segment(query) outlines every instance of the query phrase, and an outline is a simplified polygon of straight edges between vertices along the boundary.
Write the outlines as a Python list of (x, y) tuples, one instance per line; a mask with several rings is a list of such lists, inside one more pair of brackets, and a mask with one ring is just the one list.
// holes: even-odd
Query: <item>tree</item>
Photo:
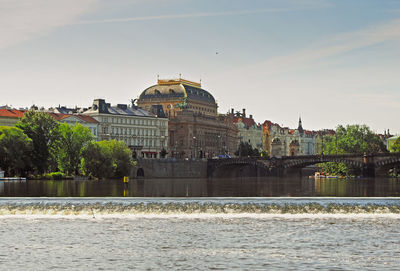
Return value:
[(91, 177), (102, 178), (106, 178), (111, 177), (113, 171), (111, 155), (107, 150), (103, 148), (96, 142), (91, 142), (85, 146), (82, 152), (81, 168), (85, 176)]
[(390, 148), (390, 152), (400, 152), (400, 136), (399, 139), (398, 137)]
[(376, 134), (372, 132), (368, 126), (364, 125), (347, 125), (346, 127), (339, 125), (334, 136), (324, 137), (324, 153), (329, 154), (346, 154), (344, 153), (352, 154), (357, 153), (364, 154), (362, 153), (370, 154), (386, 152), (386, 148), (384, 144), (380, 138)]
[(83, 149), (82, 170), (86, 176), (92, 176), (98, 178), (108, 178), (110, 177), (117, 178), (129, 175), (133, 164), (131, 150), (121, 141), (113, 140), (109, 141), (91, 142)]
[(59, 169), (68, 175), (71, 174), (78, 174), (83, 149), (87, 144), (93, 140), (93, 136), (88, 128), (83, 126), (79, 123), (74, 126), (72, 126), (66, 123), (62, 123), (58, 128), (60, 136), (57, 141), (56, 155), (55, 156), (57, 160)]
[(30, 169), (31, 165), (31, 161), (30, 157), (32, 149), (32, 140), (25, 135), (21, 129), (14, 127), (0, 127), (0, 167), (6, 171), (8, 175), (23, 175)]
[(251, 156), (260, 156), (259, 150), (255, 148), (253, 149), (250, 143), (246, 142), (240, 142), (238, 149), (235, 153), (236, 156), (244, 157)]
[(34, 167), (39, 173), (43, 173), (47, 170), (49, 165), (50, 151), (58, 137), (58, 124), (48, 113), (31, 110), (24, 114), (24, 117), (20, 119), (16, 125), (16, 127), (21, 129), (32, 141), (33, 150), (32, 151), (32, 163)]
[(105, 149), (110, 153), (112, 161), (113, 171), (113, 177), (117, 178), (129, 175), (132, 167), (132, 154), (130, 149), (126, 145), (123, 141), (112, 140), (110, 141), (102, 141), (98, 144)]
[(165, 158), (168, 153), (165, 149), (166, 148), (163, 148), (160, 153), (161, 158)]
[[(382, 140), (365, 125), (348, 125), (345, 127), (340, 125), (336, 128), (336, 132), (334, 136), (328, 136), (324, 137), (324, 154), (370, 154), (386, 152), (386, 148)], [(330, 174), (343, 175), (359, 175), (361, 172), (361, 168), (353, 167), (340, 163), (326, 163), (322, 165), (323, 171)]]

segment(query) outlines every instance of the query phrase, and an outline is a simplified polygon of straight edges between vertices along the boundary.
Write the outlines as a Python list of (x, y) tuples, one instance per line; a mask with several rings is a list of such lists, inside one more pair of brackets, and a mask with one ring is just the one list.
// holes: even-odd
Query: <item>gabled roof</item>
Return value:
[(24, 114), (25, 111), (13, 109), (0, 109), (0, 117), (6, 117), (17, 118), (21, 118), (25, 115)]
[(246, 129), (249, 129), (251, 127), (256, 126), (256, 121), (255, 123), (254, 119), (248, 118), (238, 117), (234, 117), (233, 119), (233, 123), (238, 123), (239, 121), (240, 120), (244, 125)]
[(51, 116), (55, 119), (55, 120), (60, 121), (64, 120), (68, 118), (76, 118), (82, 120), (83, 122), (92, 123), (98, 123), (98, 121), (93, 118), (89, 116), (80, 115), (76, 114), (70, 114), (52, 113), (47, 113)]

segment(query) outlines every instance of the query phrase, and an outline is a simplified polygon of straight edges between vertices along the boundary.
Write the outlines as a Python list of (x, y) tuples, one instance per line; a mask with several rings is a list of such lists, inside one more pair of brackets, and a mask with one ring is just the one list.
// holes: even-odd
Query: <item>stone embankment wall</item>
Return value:
[(162, 159), (141, 159), (137, 161), (137, 164), (132, 171), (131, 177), (140, 177), (142, 176), (146, 178), (207, 178), (207, 160), (184, 160)]

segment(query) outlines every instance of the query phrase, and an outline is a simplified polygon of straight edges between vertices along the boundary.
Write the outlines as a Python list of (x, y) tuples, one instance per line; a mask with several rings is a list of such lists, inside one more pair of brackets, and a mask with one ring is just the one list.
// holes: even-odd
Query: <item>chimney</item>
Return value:
[(100, 114), (101, 113), (105, 113), (107, 112), (105, 100), (103, 99), (95, 99), (93, 103), (93, 107), (92, 105), (93, 110), (98, 110)]
[(246, 118), (246, 109), (242, 109), (242, 117), (245, 118)]
[(231, 114), (234, 115), (234, 108), (231, 109)]
[(253, 119), (253, 115), (250, 115), (250, 119)]
[(127, 105), (125, 104), (117, 104), (117, 107), (123, 110), (127, 110)]

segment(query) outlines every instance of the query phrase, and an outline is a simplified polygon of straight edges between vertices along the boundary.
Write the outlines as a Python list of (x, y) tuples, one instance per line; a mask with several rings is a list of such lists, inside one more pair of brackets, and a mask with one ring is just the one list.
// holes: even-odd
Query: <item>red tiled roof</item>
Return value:
[(238, 123), (239, 119), (240, 119), (243, 124), (244, 122), (245, 128), (249, 129), (249, 127), (251, 127), (257, 124), (255, 123), (254, 119), (248, 118), (238, 117), (234, 117), (233, 120), (234, 123)]
[(73, 115), (76, 116), (85, 121), (91, 123), (98, 123), (98, 121), (92, 117), (91, 116), (81, 115)]
[(98, 121), (93, 118), (89, 116), (83, 115), (68, 114), (56, 113), (47, 113), (52, 116), (55, 120), (60, 121), (67, 118), (71, 117), (75, 117), (84, 121), (84, 122), (93, 123), (98, 123)]
[(24, 111), (13, 109), (0, 109), (0, 116), (3, 117), (22, 118), (24, 115)]

